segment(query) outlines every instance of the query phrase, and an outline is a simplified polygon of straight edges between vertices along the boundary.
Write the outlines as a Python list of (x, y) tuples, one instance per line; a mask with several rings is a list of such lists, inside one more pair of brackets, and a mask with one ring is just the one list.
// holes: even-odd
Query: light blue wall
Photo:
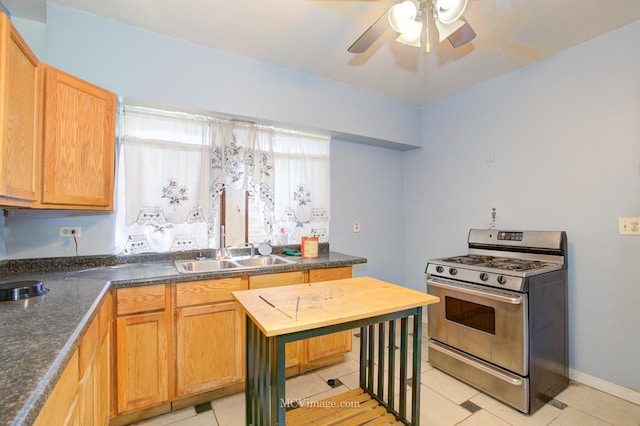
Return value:
[[(336, 251), (366, 257), (369, 261), (364, 265), (355, 265), (353, 274), (371, 276), (404, 286), (404, 249), (403, 216), (404, 193), (403, 186), (403, 152), (333, 139), (331, 143), (331, 248)], [(360, 233), (353, 233), (353, 224), (356, 220), (360, 222)]]
[(468, 227), (487, 227), (490, 220), (490, 209), (496, 206), (498, 228), (567, 230), (569, 243), (570, 367), (575, 370), (640, 392), (640, 371), (638, 367), (640, 310), (640, 237), (618, 235), (617, 217), (640, 217), (640, 74), (640, 21), (574, 48), (468, 90), (423, 109), (424, 148), (404, 153), (406, 282), (410, 284), (423, 280), (425, 259), (464, 253)]
[(18, 18), (12, 15), (11, 20), (13, 24), (32, 50), (39, 60), (46, 62), (46, 24), (39, 22)]
[(340, 135), (401, 148), (419, 147), (421, 143), (420, 108), (328, 79), (288, 69), (235, 54), (168, 37), (71, 9), (47, 4), (47, 60), (52, 65), (107, 88), (122, 96), (185, 106), (238, 116), (242, 116), (306, 128), (332, 132)]

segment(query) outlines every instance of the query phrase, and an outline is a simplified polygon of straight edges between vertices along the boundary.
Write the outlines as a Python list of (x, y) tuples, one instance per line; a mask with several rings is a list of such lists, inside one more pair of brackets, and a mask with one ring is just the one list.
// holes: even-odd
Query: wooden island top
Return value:
[(437, 303), (439, 298), (425, 293), (369, 277), (358, 277), (345, 279), (269, 288), (237, 291), (232, 292), (233, 296), (266, 337), (270, 337), (334, 325)]

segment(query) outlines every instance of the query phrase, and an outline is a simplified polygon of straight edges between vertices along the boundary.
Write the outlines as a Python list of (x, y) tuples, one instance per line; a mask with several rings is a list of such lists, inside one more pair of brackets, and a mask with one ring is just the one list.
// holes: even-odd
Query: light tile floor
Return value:
[[(566, 404), (566, 408), (561, 409), (549, 404), (545, 405), (532, 415), (526, 415), (433, 368), (425, 360), (422, 364), (421, 412), (420, 424), (432, 426), (499, 426), (503, 425), (602, 426), (610, 425), (623, 426), (640, 426), (640, 406), (631, 403), (581, 384), (573, 383), (564, 391), (556, 397), (557, 401)], [(307, 398), (313, 401), (318, 401), (335, 394), (358, 387), (358, 338), (354, 337), (354, 352), (350, 353), (345, 362), (287, 380), (286, 398)], [(239, 393), (210, 402), (212, 409), (197, 414), (193, 406), (136, 424), (142, 426), (244, 426), (244, 393)], [(338, 378), (344, 384), (332, 389), (325, 381), (332, 378)], [(473, 413), (460, 404), (470, 401), (481, 408)], [(423, 343), (423, 354), (427, 354), (425, 341)]]

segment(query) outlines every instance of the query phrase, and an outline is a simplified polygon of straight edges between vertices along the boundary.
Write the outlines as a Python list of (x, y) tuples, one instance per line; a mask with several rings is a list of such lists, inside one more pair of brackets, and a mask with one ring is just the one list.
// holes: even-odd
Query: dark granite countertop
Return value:
[(22, 280), (41, 280), (50, 291), (45, 295), (23, 300), (0, 302), (0, 425), (31, 424), (44, 404), (79, 343), (80, 338), (91, 321), (101, 301), (111, 288), (115, 288), (199, 280), (229, 276), (250, 275), (343, 266), (366, 263), (366, 259), (328, 251), (320, 251), (318, 258), (309, 259), (293, 258), (297, 263), (263, 268), (195, 274), (179, 274), (174, 265), (174, 258), (155, 256), (128, 257), (125, 261), (114, 256), (97, 256), (82, 262), (68, 258), (58, 259), (40, 272), (37, 260), (23, 261), (12, 261), (12, 265), (0, 265), (0, 283)]

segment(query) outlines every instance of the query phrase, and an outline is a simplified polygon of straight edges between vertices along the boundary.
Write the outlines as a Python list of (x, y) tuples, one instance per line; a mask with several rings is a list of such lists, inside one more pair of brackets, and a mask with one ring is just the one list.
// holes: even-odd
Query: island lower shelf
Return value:
[(365, 424), (370, 425), (403, 425), (384, 407), (361, 388), (357, 388), (317, 402), (312, 402), (301, 406), (286, 413), (286, 424), (292, 426), (313, 426), (329, 424), (333, 425), (352, 426)]

